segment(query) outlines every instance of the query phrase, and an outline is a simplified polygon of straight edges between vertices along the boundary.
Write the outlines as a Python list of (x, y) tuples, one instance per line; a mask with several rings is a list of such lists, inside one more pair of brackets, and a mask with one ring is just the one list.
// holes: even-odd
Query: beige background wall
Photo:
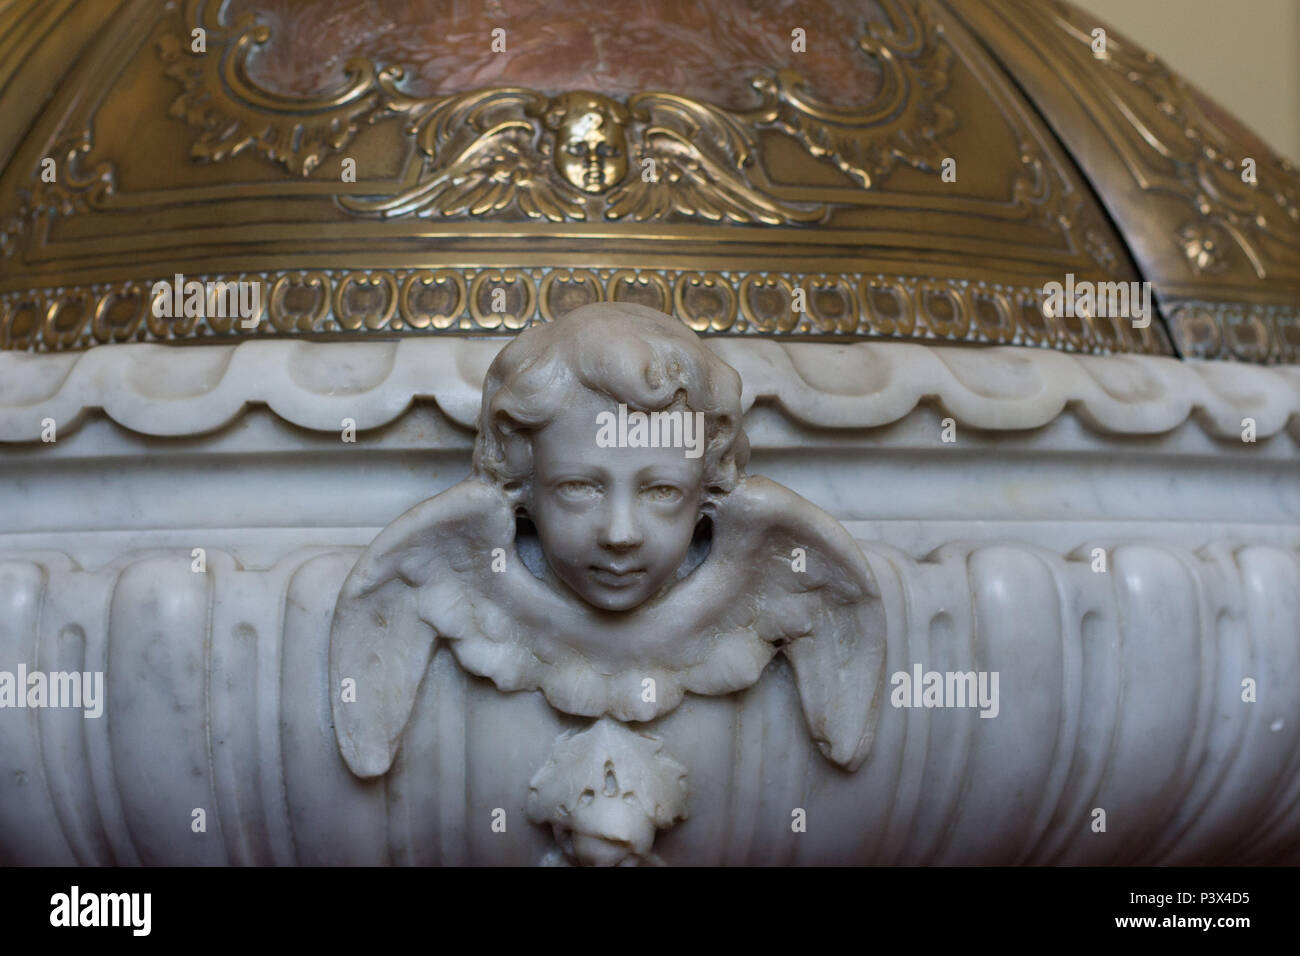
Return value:
[(1278, 152), (1300, 163), (1300, 0), (1073, 0), (1076, 5), (1097, 15), (1103, 21), (1160, 56), (1170, 66), (1234, 114)]

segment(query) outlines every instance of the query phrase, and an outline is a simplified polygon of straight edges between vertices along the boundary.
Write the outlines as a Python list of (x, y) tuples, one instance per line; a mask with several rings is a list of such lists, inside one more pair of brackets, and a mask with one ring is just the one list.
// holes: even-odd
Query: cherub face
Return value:
[(563, 582), (593, 607), (611, 611), (626, 611), (638, 606), (665, 586), (685, 560), (700, 513), (703, 457), (687, 458), (682, 448), (610, 448), (597, 446), (597, 415), (602, 412), (617, 412), (615, 402), (585, 389), (577, 393), (561, 414), (532, 438), (534, 477), (529, 512), (550, 567)]
[(555, 164), (558, 172), (573, 185), (587, 193), (599, 193), (621, 181), (628, 171), (628, 161), (625, 128), (612, 110), (602, 109), (600, 100), (593, 97), (584, 98), (579, 94), (566, 98), (567, 108), (558, 124), (556, 140)]

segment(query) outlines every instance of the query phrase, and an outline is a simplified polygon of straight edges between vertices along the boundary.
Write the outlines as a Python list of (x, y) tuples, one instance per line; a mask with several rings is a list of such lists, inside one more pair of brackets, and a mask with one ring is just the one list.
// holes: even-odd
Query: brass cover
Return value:
[[(374, 337), (503, 333), (601, 299), (636, 301), (675, 313), (698, 332), (833, 341), (876, 337), (1034, 345), (1078, 352), (1174, 352), (1161, 319), (1141, 330), (1128, 319), (1044, 314), (1042, 288), (1048, 281), (1149, 282), (1184, 353), (1294, 363), (1300, 348), (1297, 170), (1258, 148), (1259, 186), (1234, 182), (1228, 165), (1243, 148), (1158, 61), (1114, 39), (1110, 61), (1092, 56), (1086, 18), (1065, 5), (1024, 0), (800, 0), (775, 5), (666, 3), (653, 23), (634, 22), (639, 3), (573, 0), (540, 20), (534, 5), (498, 2), (286, 0), (15, 0), (0, 10), (0, 349), (61, 350), (119, 341), (204, 342), (261, 336)], [(185, 280), (258, 282), (262, 312), (251, 330), (229, 315), (156, 316), (151, 288), (180, 274)], [(806, 52), (795, 51), (794, 28), (805, 31)], [(603, 53), (583, 60), (588, 40)]]

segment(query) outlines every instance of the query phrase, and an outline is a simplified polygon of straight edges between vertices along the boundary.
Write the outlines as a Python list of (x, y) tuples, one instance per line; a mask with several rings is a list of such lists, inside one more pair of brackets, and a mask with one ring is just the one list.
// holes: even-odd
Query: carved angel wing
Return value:
[[(437, 636), (427, 620), (429, 607), (475, 600), (464, 587), (464, 576), (481, 572), (490, 580), (492, 543), (510, 539), (510, 529), (502, 527), (509, 514), (489, 487), (476, 482), (464, 482), (406, 512), (378, 536), (347, 577), (337, 602), (331, 631), (330, 668), (335, 731), (344, 760), (355, 774), (366, 779), (387, 773), (410, 715)], [(352, 681), (353, 695), (339, 693), (346, 679)], [(454, 577), (445, 573), (449, 568), (462, 572)]]
[(626, 183), (611, 192), (605, 214), (610, 219), (630, 218), (640, 222), (663, 217), (671, 213), (717, 221), (725, 219), (741, 223), (779, 224), (816, 221), (825, 214), (823, 206), (799, 206), (778, 202), (751, 185), (747, 175), (755, 145), (752, 132), (723, 110), (668, 94), (648, 93), (632, 97), (628, 105), (634, 116), (646, 124), (640, 140), (638, 160)]
[(482, 216), (516, 205), (527, 217), (558, 222), (586, 218), (582, 202), (555, 185), (547, 172), (545, 152), (536, 146), (540, 131), (535, 115), (546, 99), (528, 91), (512, 89), (487, 90), (430, 101), (406, 97), (389, 86), (389, 110), (411, 114), (407, 129), (415, 134), (420, 151), (427, 157), (425, 174), (411, 186), (384, 197), (341, 197), (338, 202), (350, 211), (392, 218), (402, 216)]
[(437, 174), (393, 195), (376, 199), (351, 197), (340, 198), (340, 203), (351, 211), (382, 215), (389, 218), (411, 215), (428, 216), (481, 216), (516, 205), (527, 217), (558, 222), (585, 218), (585, 212), (580, 202), (564, 194), (550, 183), (542, 160), (530, 144), (535, 132), (527, 121), (515, 120), (492, 128), (470, 143), (451, 164)]
[[(354, 695), (333, 694), (335, 730), (344, 759), (358, 777), (381, 776), (393, 762), (436, 638), (447, 639), (461, 666), (506, 690), (539, 690), (564, 713), (644, 722), (674, 710), (686, 693), (718, 696), (750, 687), (779, 650), (790, 660), (810, 733), (827, 758), (852, 771), (867, 757), (880, 705), (886, 625), (879, 593), (864, 555), (837, 521), (794, 493), (764, 478), (742, 480), (717, 508), (710, 553), (701, 565), (666, 592), (615, 619), (590, 609), (574, 596), (548, 587), (511, 556), (502, 568), (492, 566), (493, 555), (514, 552), (514, 513), (498, 490), (471, 478), (402, 515), (377, 537), (343, 584), (332, 624), (330, 659), (331, 687), (344, 690), (351, 679)], [(658, 696), (648, 702), (640, 692), (646, 675), (654, 677)]]
[(751, 560), (728, 560), (732, 591), (726, 617), (737, 623), (748, 616), (760, 637), (782, 651), (791, 663), (809, 732), (826, 758), (852, 772), (869, 754), (883, 695), (886, 645), (886, 619), (879, 587), (863, 553), (839, 522), (783, 485), (752, 475), (727, 497), (718, 515), (713, 546), (721, 555), (750, 554)]

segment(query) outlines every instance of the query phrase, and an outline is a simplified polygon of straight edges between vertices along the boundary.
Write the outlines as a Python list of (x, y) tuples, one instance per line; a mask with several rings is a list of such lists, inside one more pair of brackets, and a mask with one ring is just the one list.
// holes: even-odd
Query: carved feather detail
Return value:
[[(508, 501), (495, 488), (473, 477), (410, 510), (380, 534), (355, 567), (340, 593), (331, 634), (330, 663), (333, 687), (350, 677), (356, 682), (356, 701), (334, 701), (335, 728), (344, 758), (359, 777), (381, 776), (392, 765), (436, 639), (446, 640), (463, 669), (491, 680), (502, 691), (538, 690), (564, 714), (643, 722), (673, 711), (687, 694), (726, 695), (754, 685), (776, 652), (790, 659), (809, 731), (826, 758), (852, 771), (868, 756), (882, 697), (886, 627), (878, 586), (861, 551), (839, 523), (786, 488), (758, 476), (743, 479), (718, 507), (710, 552), (703, 564), (659, 596), (613, 620), (532, 575), (518, 559), (496, 574), (490, 566), (493, 548), (513, 537), (514, 517)], [(645, 678), (655, 681), (656, 699), (647, 701), (641, 693)], [(795, 547), (805, 552), (799, 570), (790, 561)]]
[(349, 211), (382, 215), (387, 218), (414, 215), (430, 217), (485, 216), (515, 207), (530, 218), (559, 222), (585, 219), (585, 210), (579, 200), (566, 194), (548, 181), (544, 160), (530, 143), (534, 131), (526, 122), (517, 121), (500, 124), (472, 141), (440, 172), (390, 196), (375, 199), (346, 197), (340, 199), (340, 204)]
[(717, 222), (725, 219), (740, 223), (758, 222), (775, 225), (793, 222), (815, 222), (823, 217), (826, 208), (820, 204), (791, 205), (778, 201), (752, 185), (748, 177), (756, 147), (752, 132), (727, 112), (702, 103), (667, 94), (649, 93), (633, 97), (628, 104), (634, 115), (646, 122), (639, 149), (640, 166), (625, 184), (612, 191), (605, 213), (606, 218), (645, 221), (674, 215)]

